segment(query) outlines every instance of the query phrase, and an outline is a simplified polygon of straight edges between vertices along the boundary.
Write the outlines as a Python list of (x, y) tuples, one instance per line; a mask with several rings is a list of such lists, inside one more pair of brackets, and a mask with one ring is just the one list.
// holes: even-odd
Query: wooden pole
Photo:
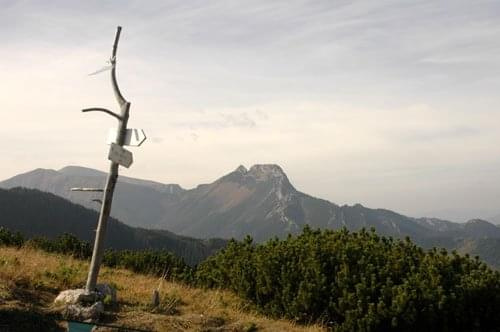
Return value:
[[(95, 291), (99, 271), (104, 251), (104, 244), (108, 219), (110, 214), (115, 186), (117, 182), (119, 164), (111, 161), (109, 171), (104, 189), (103, 198), (98, 223), (92, 257), (86, 285), (86, 291), (89, 292)], [(130, 104), (122, 95), (119, 89), (116, 78), (116, 58), (117, 48), (122, 27), (118, 26), (113, 46), (112, 55), (110, 61), (112, 66), (111, 71), (111, 79), (113, 90), (121, 111), (119, 115), (107, 110), (101, 108), (85, 109), (84, 112), (93, 111), (101, 111), (111, 115), (117, 118), (119, 122), (116, 139), (116, 144), (123, 147), (127, 130), (127, 124), (129, 116)]]

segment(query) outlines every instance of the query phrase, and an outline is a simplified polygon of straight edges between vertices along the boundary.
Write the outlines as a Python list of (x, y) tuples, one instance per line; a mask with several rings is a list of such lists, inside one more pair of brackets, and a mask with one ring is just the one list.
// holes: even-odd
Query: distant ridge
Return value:
[[(316, 198), (296, 190), (282, 168), (274, 164), (256, 164), (247, 169), (242, 165), (211, 183), (200, 185), (187, 191), (176, 184), (167, 184), (124, 177), (120, 177), (113, 205), (112, 215), (130, 225), (147, 228), (164, 229), (179, 234), (201, 238), (242, 238), (249, 234), (259, 242), (276, 236), (280, 237), (300, 232), (305, 224), (315, 228), (322, 228), (358, 230), (362, 228), (375, 228), (379, 234), (401, 238), (408, 236), (423, 246), (436, 245), (461, 249), (466, 244), (472, 248), (470, 241), (479, 241), (483, 239), (500, 239), (500, 228), (484, 220), (474, 220), (461, 224), (435, 218), (412, 218), (384, 209), (370, 209), (359, 204), (340, 206), (326, 200)], [(89, 194), (70, 192), (70, 188), (76, 186), (101, 186), (105, 176), (103, 172), (76, 166), (69, 166), (57, 171), (39, 169), (13, 177), (0, 183), (0, 187), (7, 188), (21, 186), (50, 192), (91, 208), (96, 208)]]
[(66, 166), (57, 171), (59, 173), (66, 174), (64, 175), (71, 176), (94, 176), (101, 177), (106, 175), (106, 173), (101, 171), (89, 168), (78, 166)]

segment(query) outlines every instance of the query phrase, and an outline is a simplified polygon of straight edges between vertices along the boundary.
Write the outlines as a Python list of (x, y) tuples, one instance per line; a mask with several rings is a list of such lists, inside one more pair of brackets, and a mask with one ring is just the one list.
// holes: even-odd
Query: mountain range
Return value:
[[(352, 206), (340, 205), (302, 193), (294, 188), (282, 168), (277, 165), (253, 165), (250, 169), (241, 166), (211, 183), (199, 185), (192, 189), (186, 190), (176, 184), (165, 184), (120, 176), (113, 203), (112, 215), (130, 226), (166, 230), (178, 234), (200, 238), (241, 238), (250, 234), (256, 241), (264, 241), (275, 236), (283, 237), (290, 233), (299, 233), (305, 224), (315, 228), (327, 228), (336, 229), (344, 227), (350, 230), (357, 230), (363, 227), (376, 229), (378, 233), (399, 238), (409, 236), (417, 243), (425, 247), (438, 246), (474, 253), (484, 247), (490, 251), (500, 240), (500, 227), (484, 220), (474, 219), (462, 224), (435, 218), (413, 218), (385, 209), (371, 209), (358, 204)], [(0, 182), (1, 188), (27, 187), (49, 192), (96, 210), (99, 206), (91, 200), (98, 195), (71, 191), (71, 187), (101, 187), (105, 180), (106, 173), (83, 167), (69, 166), (58, 170), (37, 169)]]

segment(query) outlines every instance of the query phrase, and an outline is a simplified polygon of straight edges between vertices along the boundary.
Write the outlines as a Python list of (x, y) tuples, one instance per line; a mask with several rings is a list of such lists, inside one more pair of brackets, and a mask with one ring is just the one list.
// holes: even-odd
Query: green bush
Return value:
[(0, 245), (5, 246), (12, 246), (21, 247), (24, 243), (24, 237), (18, 232), (12, 232), (5, 228), (1, 227), (0, 228)]
[(119, 267), (129, 269), (135, 272), (164, 276), (169, 279), (175, 279), (181, 281), (186, 281), (190, 279), (192, 274), (189, 266), (185, 264), (183, 260), (166, 251), (158, 250), (140, 250), (136, 251), (128, 250), (118, 251), (110, 250), (106, 250), (103, 259), (104, 264), (110, 267)]
[(88, 242), (79, 240), (78, 238), (71, 234), (66, 233), (53, 240), (48, 239), (43, 237), (36, 237), (31, 239), (26, 242), (27, 247), (28, 246), (48, 252), (65, 254), (66, 255), (70, 255), (78, 259), (87, 259), (91, 257), (92, 253), (92, 246)]
[[(102, 263), (110, 267), (119, 267), (129, 269), (135, 272), (147, 274), (152, 274), (180, 281), (189, 282), (193, 281), (193, 270), (181, 259), (169, 252), (164, 250), (136, 250), (138, 251), (126, 250), (118, 251), (109, 249), (105, 251)], [(21, 247), (23, 245), (48, 252), (69, 255), (75, 258), (87, 260), (92, 257), (92, 247), (88, 242), (80, 240), (72, 234), (64, 234), (52, 240), (42, 237), (35, 237), (26, 241), (21, 234), (12, 232), (4, 228), (0, 228), (0, 245)]]
[(284, 317), (303, 322), (320, 322), (338, 331), (491, 331), (500, 329), (500, 317), (495, 310), (500, 307), (500, 273), (490, 269), (479, 260), (436, 249), (425, 251), (415, 245), (408, 239), (401, 241), (378, 236), (375, 232), (360, 231), (352, 233), (346, 230), (334, 231), (330, 230), (318, 231), (306, 227), (301, 235), (283, 240), (275, 239), (256, 246), (250, 237), (241, 242), (231, 241), (227, 247), (201, 264), (196, 272), (196, 282), (205, 287), (229, 288), (241, 296), (254, 302), (262, 312), (275, 317)]

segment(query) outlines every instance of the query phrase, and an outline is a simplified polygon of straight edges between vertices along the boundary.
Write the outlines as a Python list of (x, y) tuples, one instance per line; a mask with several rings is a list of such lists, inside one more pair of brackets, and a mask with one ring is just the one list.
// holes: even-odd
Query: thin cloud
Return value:
[(447, 127), (435, 129), (423, 128), (416, 130), (410, 130), (406, 132), (399, 134), (397, 138), (395, 138), (406, 142), (424, 144), (442, 140), (459, 140), (463, 141), (469, 138), (479, 136), (483, 131), (477, 128), (470, 127), (464, 126), (458, 126), (456, 127)]
[(221, 113), (215, 114), (212, 112), (204, 112), (193, 115), (198, 118), (187, 121), (173, 122), (171, 126), (179, 128), (188, 128), (193, 130), (198, 129), (218, 129), (241, 128), (247, 128), (249, 129), (257, 127), (257, 123), (253, 116), (245, 112)]
[[(204, 1), (121, 1), (119, 7), (110, 2), (57, 2), (4, 1), (0, 15), (2, 113), (4, 148), (0, 179), (35, 167), (58, 168), (75, 161), (103, 169), (107, 168), (105, 137), (111, 120), (95, 114), (82, 116), (79, 109), (94, 105), (116, 110), (107, 72), (87, 79), (86, 75), (108, 60), (116, 25), (123, 25), (118, 58), (118, 76), (122, 92), (132, 103), (130, 126), (144, 129), (153, 138), (134, 152), (137, 162), (129, 171), (131, 176), (148, 177), (154, 173), (156, 181), (177, 182), (189, 187), (211, 180), (237, 165), (272, 161), (281, 164), (303, 191), (341, 203), (359, 202), (414, 214), (445, 206), (460, 205), (481, 208), (498, 206), (500, 174), (484, 171), (484, 165), (500, 165), (496, 125), (499, 121), (500, 49), (500, 3), (496, 1), (327, 1), (254, 1), (250, 2)], [(176, 158), (158, 158), (167, 152)], [(415, 109), (411, 105), (427, 105)]]
[(257, 126), (256, 122), (246, 113), (244, 112), (245, 113), (235, 114), (221, 114), (221, 115), (228, 126), (233, 127), (249, 128), (253, 128)]

